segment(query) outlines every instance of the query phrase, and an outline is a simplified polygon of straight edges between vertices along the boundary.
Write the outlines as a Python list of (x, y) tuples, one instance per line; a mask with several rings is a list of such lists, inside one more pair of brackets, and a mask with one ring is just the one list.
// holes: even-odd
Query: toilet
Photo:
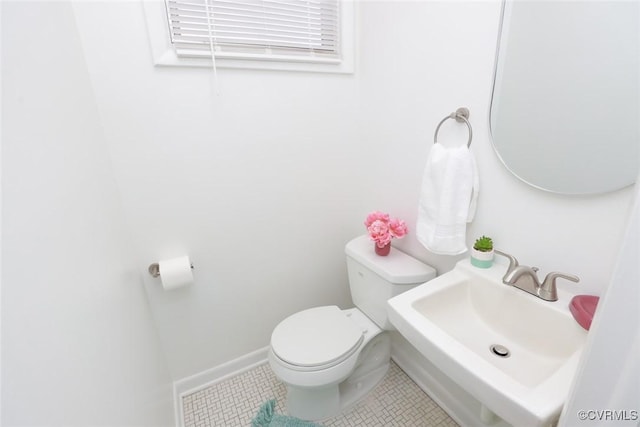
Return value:
[(347, 243), (345, 248), (350, 289), (355, 308), (342, 310), (336, 306), (322, 306), (301, 311), (290, 316), (277, 325), (272, 334), (268, 358), (270, 366), (275, 374), (287, 387), (287, 410), (290, 415), (306, 420), (319, 420), (334, 416), (357, 402), (376, 386), (386, 373), (390, 363), (390, 337), (387, 331), (394, 330), (387, 317), (386, 310), (387, 300), (435, 277), (437, 273), (433, 268), (394, 248), (388, 256), (377, 256), (374, 251), (374, 243), (365, 235), (356, 238)]

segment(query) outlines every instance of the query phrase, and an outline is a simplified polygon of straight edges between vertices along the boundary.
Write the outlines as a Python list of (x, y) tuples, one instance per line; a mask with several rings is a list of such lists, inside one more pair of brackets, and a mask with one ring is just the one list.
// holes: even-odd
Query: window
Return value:
[(261, 68), (352, 73), (353, 63), (353, 2), (336, 0), (164, 0), (163, 9), (164, 37), (167, 42), (164, 47), (158, 47), (158, 29), (158, 2), (145, 1), (145, 9), (157, 65), (212, 66), (211, 51), (215, 52), (216, 67)]

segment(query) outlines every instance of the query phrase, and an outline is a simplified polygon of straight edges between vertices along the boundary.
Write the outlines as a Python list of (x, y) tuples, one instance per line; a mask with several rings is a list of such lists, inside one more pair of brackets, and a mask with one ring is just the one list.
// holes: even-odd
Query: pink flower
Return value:
[(369, 228), (372, 224), (373, 222), (379, 220), (388, 223), (390, 219), (389, 215), (378, 211), (376, 211), (369, 213), (364, 223), (367, 228)]
[(390, 243), (392, 238), (403, 238), (408, 232), (407, 227), (404, 221), (397, 219), (391, 219), (388, 214), (377, 211), (373, 211), (368, 215), (364, 223), (367, 228), (368, 233), (371, 240), (376, 242), (376, 245), (381, 248)]
[(389, 231), (387, 223), (381, 220), (374, 220), (371, 224), (367, 229), (369, 233), (371, 239), (376, 242), (379, 247), (383, 247), (390, 242), (392, 237)]
[(408, 230), (406, 225), (404, 221), (397, 219), (391, 219), (388, 224), (389, 228), (389, 232), (392, 237), (401, 238), (407, 234)]

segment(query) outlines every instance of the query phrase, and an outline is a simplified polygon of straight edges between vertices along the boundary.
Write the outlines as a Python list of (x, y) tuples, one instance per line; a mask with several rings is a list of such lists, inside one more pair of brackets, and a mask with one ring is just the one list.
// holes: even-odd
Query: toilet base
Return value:
[(390, 364), (390, 338), (388, 332), (381, 332), (376, 335), (365, 345), (360, 354), (354, 371), (343, 382), (322, 387), (299, 387), (287, 384), (287, 401), (286, 405), (289, 415), (306, 420), (317, 421), (335, 416), (354, 405), (378, 385), (388, 371)]
[(335, 385), (321, 388), (303, 388), (287, 385), (287, 397), (286, 406), (288, 414), (297, 418), (308, 420), (321, 420), (332, 416), (340, 412), (340, 397), (339, 386)]

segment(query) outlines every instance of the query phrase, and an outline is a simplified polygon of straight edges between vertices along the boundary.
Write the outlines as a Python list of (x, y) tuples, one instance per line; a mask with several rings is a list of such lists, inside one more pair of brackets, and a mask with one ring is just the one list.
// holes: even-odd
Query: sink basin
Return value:
[(514, 426), (544, 426), (552, 424), (558, 417), (568, 393), (586, 337), (586, 331), (576, 323), (568, 308), (572, 295), (558, 290), (559, 301), (548, 302), (501, 282), (507, 266), (499, 264), (485, 270), (472, 266), (468, 259), (460, 261), (452, 271), (389, 300), (388, 311), (390, 321), (411, 344), (445, 374), (467, 391), (486, 408)]

